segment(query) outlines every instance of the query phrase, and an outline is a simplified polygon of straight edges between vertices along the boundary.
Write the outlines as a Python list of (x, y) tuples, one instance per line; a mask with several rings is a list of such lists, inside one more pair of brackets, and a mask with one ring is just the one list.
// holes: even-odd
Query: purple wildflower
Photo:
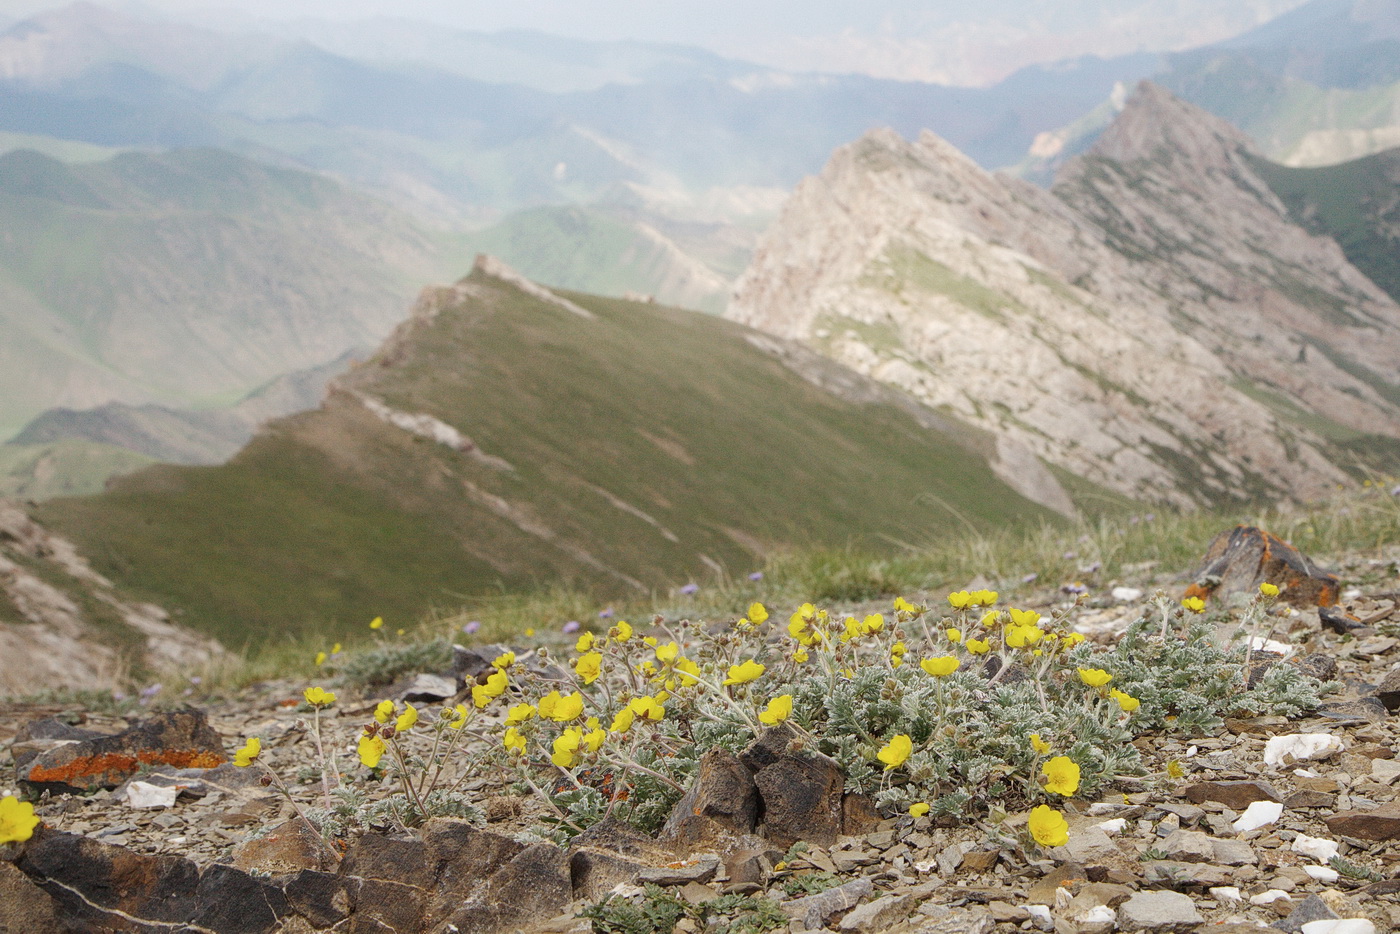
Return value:
[(699, 591), (699, 586), (694, 583), (689, 583), (683, 586), (679, 589), (679, 593), (683, 595), (692, 595)]
[(574, 620), (570, 620), (563, 624), (562, 631), (565, 634), (572, 634), (578, 632), (581, 628), (581, 622)]
[[(748, 580), (755, 582), (763, 580), (764, 575), (762, 571), (755, 571), (748, 575)], [(1399, 486), (1396, 490), (1400, 490)]]
[(614, 608), (609, 607), (599, 611), (598, 616), (601, 619), (611, 619), (614, 615)]
[(461, 628), (464, 633), (470, 635), (474, 634), (479, 631), (481, 624), (479, 621), (470, 621), (463, 624)]
[(1021, 579), (1024, 584), (1034, 583), (1038, 578), (1038, 573), (1032, 572), (1027, 574)]

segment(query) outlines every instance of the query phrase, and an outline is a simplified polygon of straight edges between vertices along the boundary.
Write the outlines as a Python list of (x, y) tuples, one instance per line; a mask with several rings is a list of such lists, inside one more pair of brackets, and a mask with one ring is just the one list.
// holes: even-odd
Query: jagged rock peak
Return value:
[(1140, 160), (1177, 161), (1202, 168), (1223, 167), (1232, 161), (1235, 154), (1256, 152), (1252, 141), (1243, 133), (1225, 121), (1176, 97), (1160, 85), (1144, 79), (1128, 98), (1123, 110), (1087, 153), (1089, 157), (1107, 158), (1120, 163), (1132, 163)]

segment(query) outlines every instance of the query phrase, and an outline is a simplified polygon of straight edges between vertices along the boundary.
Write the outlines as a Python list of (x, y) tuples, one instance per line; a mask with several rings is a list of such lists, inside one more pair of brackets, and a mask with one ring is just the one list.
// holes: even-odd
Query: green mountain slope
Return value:
[(0, 438), (7, 437), (40, 411), (58, 405), (79, 408), (112, 400), (184, 404), (232, 401), (280, 374), (323, 363), (352, 347), (376, 343), (392, 328), (419, 283), (442, 273), (445, 242), (395, 210), (317, 175), (273, 168), (216, 150), (184, 150), (163, 154), (125, 153), (104, 161), (71, 166), (30, 150), (0, 155)]
[(1400, 302), (1400, 149), (1392, 149), (1379, 154), (1331, 166), (1295, 168), (1255, 159), (1254, 168), (1286, 205), (1293, 219), (1311, 232), (1336, 239), (1350, 262)]
[(479, 269), (456, 286), (427, 292), (416, 311), (374, 358), (337, 380), (323, 408), (274, 422), (228, 464), (216, 467), (158, 466), (115, 480), (103, 496), (53, 500), (36, 509), (41, 520), (76, 541), (101, 572), (233, 645), (308, 626), (329, 632), (357, 631), (371, 615), (406, 622), (435, 607), (457, 606), (465, 595), (566, 580), (614, 594), (749, 570), (759, 554), (788, 545), (927, 542), (951, 524), (995, 525), (1054, 517), (995, 479), (988, 436), (939, 416), (834, 365), (728, 321), (664, 307), (571, 294), (572, 308), (536, 287)]

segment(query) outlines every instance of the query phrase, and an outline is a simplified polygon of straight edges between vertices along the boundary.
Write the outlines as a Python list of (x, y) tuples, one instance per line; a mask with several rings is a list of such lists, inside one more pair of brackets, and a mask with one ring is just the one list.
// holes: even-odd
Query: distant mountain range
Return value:
[(464, 260), (450, 256), (450, 240), (384, 204), (320, 176), (260, 164), (219, 150), (183, 150), (165, 154), (127, 153), (104, 162), (69, 165), (24, 149), (0, 157), (0, 437), (7, 437), (47, 407), (88, 407), (112, 400), (192, 405), (229, 404), (277, 376), (330, 361), (351, 348), (375, 344), (402, 318), (402, 308), (423, 281)]
[(412, 315), (373, 357), (336, 379), (320, 409), (271, 423), (229, 463), (218, 467), (154, 466), (119, 479), (101, 496), (51, 500), (35, 510), (42, 523), (74, 541), (105, 576), (231, 645), (305, 627), (329, 634), (357, 631), (371, 615), (412, 621), (434, 607), (456, 607), (472, 595), (569, 579), (607, 595), (747, 572), (766, 552), (795, 544), (908, 541), (952, 519), (991, 524), (1049, 520), (1075, 507), (1057, 481), (1024, 450), (936, 413), (816, 355), (720, 318), (647, 304), (547, 292), (493, 261), (455, 285), (426, 291)]
[[(1089, 152), (1064, 165), (1050, 192), (986, 171), (930, 133), (911, 144), (889, 132), (873, 133), (838, 151), (821, 175), (804, 181), (764, 238), (727, 314), (738, 320), (808, 346), (950, 414), (1029, 447), (1050, 464), (1134, 498), (1189, 505), (1317, 496), (1360, 466), (1386, 469), (1400, 450), (1400, 304), (1347, 257), (1393, 289), (1396, 190), (1387, 173), (1394, 159), (1327, 170), (1294, 170), (1268, 163), (1242, 132), (1145, 82)], [(1349, 241), (1344, 248), (1307, 228)]]

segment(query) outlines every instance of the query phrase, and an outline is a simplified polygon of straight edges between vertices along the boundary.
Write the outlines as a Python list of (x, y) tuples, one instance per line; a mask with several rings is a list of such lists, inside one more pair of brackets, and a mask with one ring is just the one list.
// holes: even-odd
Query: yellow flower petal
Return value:
[(1028, 826), (1034, 840), (1042, 846), (1054, 847), (1063, 846), (1069, 842), (1068, 825), (1062, 813), (1047, 805), (1042, 804), (1031, 810), (1028, 820)]
[(877, 757), (881, 762), (885, 763), (885, 771), (889, 771), (902, 765), (912, 754), (912, 740), (908, 735), (900, 734), (895, 736), (878, 752)]
[(358, 756), (363, 765), (368, 768), (377, 768), (387, 748), (385, 741), (378, 735), (371, 736), (367, 734), (362, 734), (357, 745)]
[(31, 803), (19, 801), (16, 797), (8, 795), (0, 799), (0, 845), (24, 842), (31, 838), (34, 830), (40, 822)]
[(728, 669), (727, 678), (723, 681), (723, 685), (736, 685), (752, 682), (762, 675), (767, 667), (751, 659), (738, 665), (732, 666)]
[(791, 694), (784, 694), (771, 699), (764, 710), (758, 713), (758, 717), (761, 722), (767, 725), (773, 725), (785, 721), (792, 714), (793, 698)]
[(1101, 669), (1093, 669), (1077, 668), (1079, 677), (1084, 684), (1091, 687), (1101, 687), (1112, 681), (1112, 675), (1106, 671)]
[(1080, 766), (1067, 756), (1057, 756), (1042, 764), (1041, 770), (1047, 781), (1044, 787), (1046, 791), (1066, 797), (1071, 796), (1078, 790), (1080, 783)]
[(234, 762), (236, 766), (245, 767), (250, 766), (259, 756), (261, 752), (261, 740), (257, 737), (250, 737), (240, 749), (235, 752)]
[(920, 662), (920, 667), (927, 673), (936, 677), (943, 677), (953, 674), (960, 666), (960, 660), (953, 656), (944, 656), (935, 658), (925, 659)]

